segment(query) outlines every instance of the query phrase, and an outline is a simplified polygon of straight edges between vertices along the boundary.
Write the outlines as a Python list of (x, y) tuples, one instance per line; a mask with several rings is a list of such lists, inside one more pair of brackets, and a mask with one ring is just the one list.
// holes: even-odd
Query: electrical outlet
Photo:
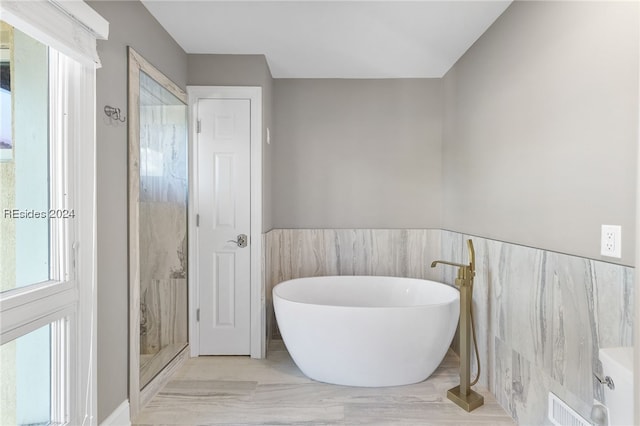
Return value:
[(601, 255), (609, 257), (621, 258), (621, 226), (613, 225), (602, 225), (601, 236)]

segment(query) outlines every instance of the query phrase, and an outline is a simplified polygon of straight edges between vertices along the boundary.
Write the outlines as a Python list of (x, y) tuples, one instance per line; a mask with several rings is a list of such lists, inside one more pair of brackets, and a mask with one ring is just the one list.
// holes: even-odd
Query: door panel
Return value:
[(214, 163), (214, 199), (215, 229), (232, 228), (236, 227), (235, 195), (234, 186), (235, 155), (225, 154), (215, 154)]
[(211, 302), (214, 309), (214, 327), (235, 327), (235, 268), (236, 264), (235, 253), (216, 253), (216, 257), (213, 263), (214, 267), (214, 273), (216, 276), (215, 283), (217, 283), (216, 294)]
[(240, 247), (236, 242), (241, 234), (250, 234), (250, 99), (199, 99), (198, 104), (198, 118), (200, 122), (200, 131), (198, 135), (198, 193), (200, 221), (198, 231), (198, 281), (200, 296), (200, 354), (205, 355), (244, 355), (250, 353), (250, 247)]

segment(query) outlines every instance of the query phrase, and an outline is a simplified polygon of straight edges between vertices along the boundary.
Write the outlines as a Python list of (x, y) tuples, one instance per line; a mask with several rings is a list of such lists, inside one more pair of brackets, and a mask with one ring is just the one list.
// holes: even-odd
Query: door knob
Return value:
[(241, 234), (237, 236), (237, 240), (229, 240), (226, 242), (232, 243), (236, 243), (239, 248), (243, 248), (247, 246), (248, 239), (246, 234)]

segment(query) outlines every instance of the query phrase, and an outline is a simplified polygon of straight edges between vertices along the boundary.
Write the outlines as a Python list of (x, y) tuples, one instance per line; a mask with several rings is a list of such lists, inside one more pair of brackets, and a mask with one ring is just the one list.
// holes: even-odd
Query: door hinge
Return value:
[(199, 227), (199, 223), (200, 219), (199, 218), (199, 214), (196, 214), (196, 227)]
[(196, 133), (201, 133), (201, 121), (199, 118), (197, 121), (196, 129)]
[(198, 323), (200, 320), (200, 310), (199, 307), (196, 311), (196, 319)]

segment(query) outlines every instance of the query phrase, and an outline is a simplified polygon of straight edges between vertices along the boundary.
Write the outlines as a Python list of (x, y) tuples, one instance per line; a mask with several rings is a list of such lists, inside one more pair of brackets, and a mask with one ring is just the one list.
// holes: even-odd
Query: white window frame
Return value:
[(92, 93), (93, 81), (82, 65), (49, 48), (50, 66), (50, 118), (49, 133), (51, 186), (50, 191), (51, 209), (73, 210), (76, 218), (50, 221), (50, 271), (52, 280), (0, 293), (0, 344), (16, 339), (48, 324), (52, 324), (51, 354), (52, 358), (51, 421), (62, 424), (95, 424), (95, 361), (94, 357), (95, 339), (95, 243), (94, 232), (95, 222), (93, 172), (94, 164), (92, 144), (83, 145), (82, 135), (96, 135), (93, 129), (94, 103), (87, 108), (87, 89)]
[(106, 39), (108, 32), (108, 23), (82, 1), (64, 2), (53, 0), (16, 1), (5, 0), (0, 9), (0, 19), (50, 47), (49, 132), (51, 175), (50, 208), (74, 210), (75, 219), (51, 220), (50, 274), (53, 280), (0, 293), (0, 345), (13, 340), (51, 323), (52, 395), (51, 421), (62, 424), (92, 425), (97, 423), (96, 360), (96, 269), (95, 128), (96, 113), (95, 96), (95, 70), (99, 63), (94, 43), (97, 38)]

